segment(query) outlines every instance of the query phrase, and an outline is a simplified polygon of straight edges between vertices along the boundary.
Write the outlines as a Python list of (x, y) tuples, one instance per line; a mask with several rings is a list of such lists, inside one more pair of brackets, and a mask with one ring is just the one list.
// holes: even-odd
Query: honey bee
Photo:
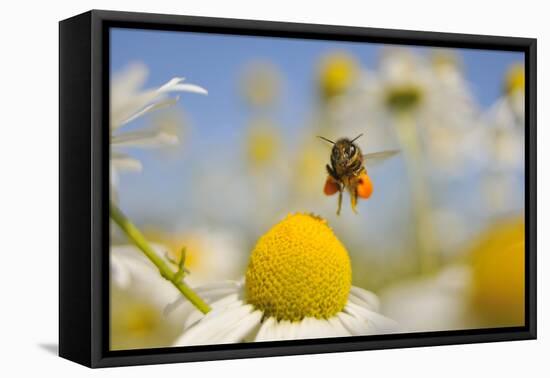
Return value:
[(390, 150), (371, 153), (363, 155), (359, 146), (354, 142), (364, 134), (361, 134), (351, 140), (345, 137), (334, 142), (322, 136), (317, 136), (321, 139), (333, 145), (330, 158), (330, 164), (326, 165), (328, 176), (325, 183), (324, 192), (327, 195), (332, 195), (338, 192), (338, 200), (337, 215), (339, 215), (341, 210), (343, 191), (347, 188), (351, 201), (351, 207), (353, 212), (357, 214), (356, 208), (358, 197), (367, 199), (371, 196), (373, 189), (372, 181), (368, 175), (365, 164), (369, 166), (373, 163), (377, 163), (385, 160), (397, 154), (399, 150)]

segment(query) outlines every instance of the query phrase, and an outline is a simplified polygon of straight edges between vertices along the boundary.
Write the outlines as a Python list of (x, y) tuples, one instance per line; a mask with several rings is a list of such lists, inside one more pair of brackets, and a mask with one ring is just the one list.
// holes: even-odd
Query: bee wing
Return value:
[(378, 152), (370, 153), (363, 155), (364, 162), (367, 167), (373, 167), (394, 156), (400, 152), (399, 150), (385, 150), (387, 151), (382, 151)]

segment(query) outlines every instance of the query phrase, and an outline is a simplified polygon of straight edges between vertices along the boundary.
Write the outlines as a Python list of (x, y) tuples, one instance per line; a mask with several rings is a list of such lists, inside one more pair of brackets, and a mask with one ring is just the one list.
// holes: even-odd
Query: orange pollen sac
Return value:
[(332, 195), (336, 193), (340, 190), (340, 187), (338, 183), (330, 176), (328, 176), (325, 183), (324, 188), (324, 194), (328, 196)]
[(371, 180), (369, 176), (365, 173), (359, 177), (357, 188), (357, 195), (362, 198), (364, 199), (368, 199), (372, 194), (373, 190), (373, 185)]

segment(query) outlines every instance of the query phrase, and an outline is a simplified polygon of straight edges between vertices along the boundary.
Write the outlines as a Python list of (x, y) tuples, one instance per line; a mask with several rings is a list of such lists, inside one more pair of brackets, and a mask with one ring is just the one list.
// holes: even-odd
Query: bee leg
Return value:
[(338, 200), (337, 215), (339, 216), (341, 211), (342, 203), (342, 198), (343, 194), (341, 189), (338, 194)]
[(351, 208), (355, 214), (358, 214), (358, 212), (356, 208), (357, 202), (357, 194), (354, 190), (353, 192), (350, 191)]
[(331, 167), (331, 166), (327, 164), (326, 167), (326, 169), (328, 173), (331, 177), (335, 178), (337, 177), (334, 171)]

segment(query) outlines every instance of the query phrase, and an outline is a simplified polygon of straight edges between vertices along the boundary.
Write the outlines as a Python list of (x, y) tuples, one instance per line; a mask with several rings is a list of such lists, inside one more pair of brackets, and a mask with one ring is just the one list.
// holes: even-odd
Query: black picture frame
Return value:
[[(59, 231), (59, 356), (90, 367), (100, 367), (319, 353), (471, 343), (536, 339), (536, 53), (536, 39), (479, 35), (459, 34), (259, 21), (94, 10), (59, 22), (59, 128), (59, 186), (60, 220)], [(108, 258), (109, 242), (109, 135), (108, 131), (109, 83), (109, 31), (112, 27), (296, 38), (387, 43), (393, 44), (517, 51), (525, 52), (526, 82), (526, 125), (525, 194), (526, 244), (525, 327), (516, 327), (399, 334), (307, 340), (117, 351), (109, 351), (109, 262)]]

